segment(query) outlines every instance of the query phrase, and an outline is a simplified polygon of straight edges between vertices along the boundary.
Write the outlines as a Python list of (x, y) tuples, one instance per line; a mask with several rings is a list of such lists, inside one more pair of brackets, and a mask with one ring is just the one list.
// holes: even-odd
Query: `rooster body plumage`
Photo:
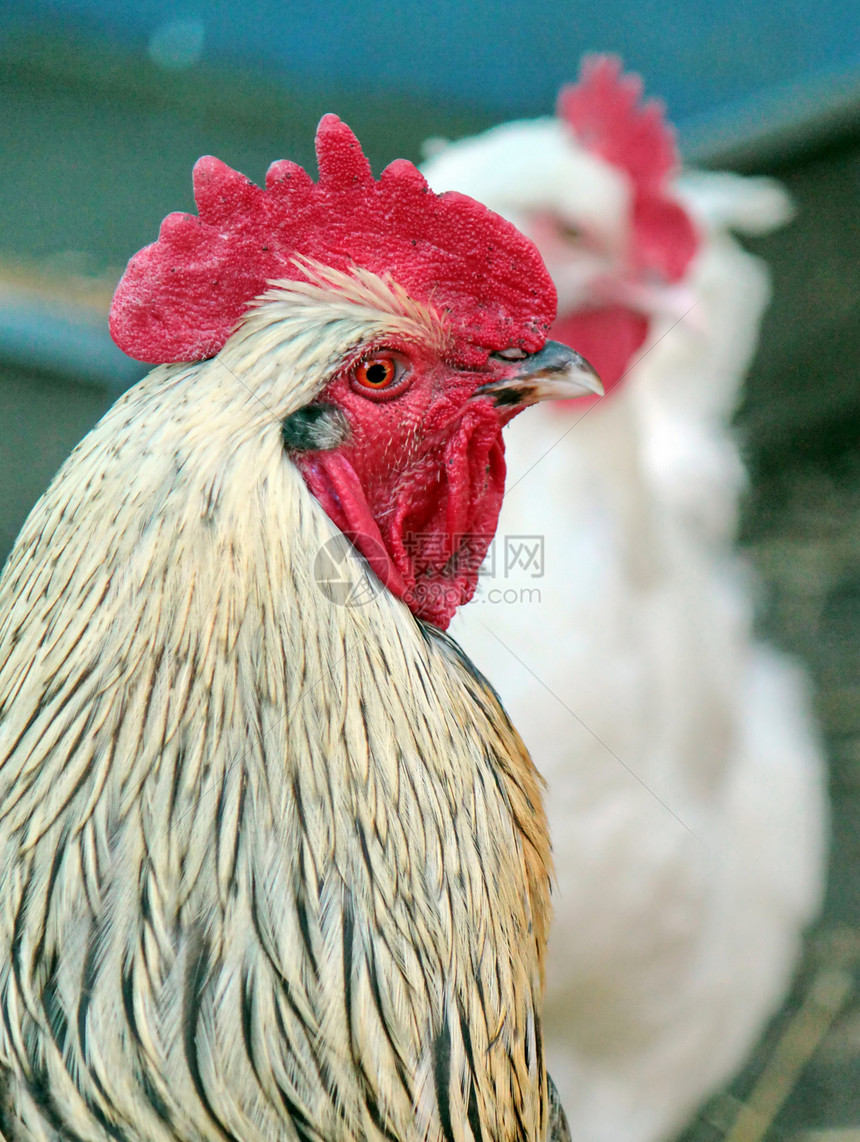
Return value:
[[(467, 1050), (482, 1060), (534, 1036), (539, 988), (536, 933), (547, 924), (546, 847), (536, 775), (494, 697), (442, 635), (422, 634), (409, 613), (386, 593), (376, 593), (362, 607), (334, 606), (314, 584), (314, 556), (339, 534), (294, 470), (279, 462), (277, 432), (262, 440), (255, 432), (263, 411), (224, 369), (242, 366), (238, 345), (233, 354), (204, 367), (160, 369), (118, 403), (63, 469), (23, 532), (6, 571), (4, 633), (13, 646), (3, 669), (3, 698), (15, 704), (3, 722), (4, 744), (19, 743), (3, 770), (4, 949), (3, 991), (13, 1008), (0, 1051), (32, 1076), (23, 1119), (30, 1124), (37, 1095), (60, 1108), (70, 1136), (101, 1137), (100, 1123), (113, 1123), (141, 1138), (278, 1138), (290, 1113), (316, 1138), (381, 1137), (383, 1120), (401, 1138), (439, 1131), (433, 1055), (457, 1077), (468, 1067)], [(486, 980), (483, 1042), (468, 1006), (481, 965), (474, 927), (491, 948), (500, 936), (531, 953)], [(534, 1089), (533, 1076), (493, 1073), (474, 1096), (491, 1104), (504, 1084)], [(404, 1085), (397, 1070), (424, 1057), (423, 1090)], [(534, 856), (532, 897), (507, 890), (522, 883), (523, 847)], [(532, 1096), (520, 1107), (530, 1135), (539, 1133), (539, 1103)], [(79, 602), (73, 614), (51, 605), (58, 580)], [(353, 1054), (362, 1059), (363, 1079), (344, 1084), (337, 1077)], [(329, 369), (351, 340), (331, 335)], [(111, 505), (110, 528), (93, 508), (94, 496)], [(423, 718), (414, 719), (414, 693), (424, 693)], [(514, 803), (529, 835), (515, 836)], [(450, 1115), (467, 1117), (452, 1088)], [(413, 1098), (427, 1121), (411, 1127)], [(501, 1138), (515, 1129), (501, 1120), (493, 1128)], [(33, 638), (40, 648), (39, 670), (32, 666)], [(278, 474), (259, 488), (260, 470)], [(278, 371), (296, 367), (283, 352)], [(228, 465), (220, 445), (233, 439)], [(361, 1003), (344, 1003), (345, 986)], [(425, 1041), (437, 1023), (439, 1042)], [(187, 511), (170, 511), (173, 496)]]
[[(429, 581), (451, 552), (409, 558), (390, 519), (418, 502), (431, 530), (438, 502), (467, 526), (502, 479), (501, 424), (542, 386), (542, 361), (574, 361), (568, 349), (541, 357), (553, 289), (532, 247), (501, 220), (457, 195), (438, 201), (413, 168), (400, 164), (375, 182), (351, 132), (328, 118), (318, 134), (321, 183), (281, 165), (285, 185), (263, 192), (209, 159), (197, 171), (201, 219), (172, 215), (158, 240), (133, 261), (115, 302), (117, 336), (169, 361), (208, 329), (201, 360), (162, 365), (121, 398), (70, 457), (25, 524), (0, 581), (0, 1131), (9, 1142), (277, 1142), (519, 1140), (560, 1137), (562, 1118), (545, 1074), (540, 998), (549, 911), (549, 847), (537, 773), (492, 691), (437, 624), (416, 617), (449, 613), (474, 586), (468, 572), (444, 579), (454, 602), (419, 593), (406, 606), (407, 576), (418, 567)], [(279, 241), (323, 202), (319, 218), (341, 220), (340, 195), (364, 208), (376, 256), (389, 226), (417, 260), (426, 248), (420, 230), (467, 218), (474, 240), (491, 240), (525, 274), (525, 299), (471, 320), (471, 287), (442, 315), (426, 303), (439, 281), (404, 263), (420, 296), (363, 265), (320, 266), (290, 237), (279, 282), (233, 286), (249, 260), (240, 250), (221, 263), (222, 293), (211, 289), (210, 253), (231, 240), (258, 256), (252, 225), (277, 213)], [(346, 510), (352, 519), (384, 501), (375, 535), (355, 534), (353, 548), (330, 516)], [(458, 448), (491, 449), (474, 482)], [(402, 211), (395, 221), (375, 204), (384, 196)], [(198, 305), (203, 326), (185, 321), (183, 305)], [(428, 249), (436, 267), (445, 255), (439, 240)], [(233, 191), (242, 208), (223, 221)], [(445, 444), (448, 470), (431, 469)], [(386, 452), (373, 451), (380, 424)], [(460, 312), (470, 330), (456, 339)]]
[[(785, 193), (769, 180), (702, 174), (635, 188), (641, 172), (609, 160), (613, 145), (597, 130), (575, 132), (562, 117), (508, 125), (440, 151), (423, 166), (432, 186), (469, 192), (517, 223), (540, 247), (560, 293), (555, 337), (575, 336), (611, 386), (630, 373), (595, 407), (543, 408), (510, 431), (508, 490), (500, 517), (494, 576), (454, 621), (454, 634), (500, 692), (549, 786), (548, 805), (558, 886), (549, 961), (546, 1023), (549, 1061), (569, 1114), (572, 1135), (588, 1142), (654, 1142), (678, 1131), (699, 1102), (735, 1071), (784, 994), (799, 954), (801, 932), (819, 907), (824, 871), (826, 816), (823, 763), (802, 673), (752, 635), (755, 584), (732, 547), (745, 472), (729, 425), (769, 291), (767, 271), (731, 236), (731, 227), (761, 232), (787, 218)], [(545, 536), (543, 576), (515, 572), (502, 582), (504, 537)], [(658, 232), (648, 221), (664, 218), (669, 246), (684, 251), (674, 271), (660, 274), (635, 262)], [(604, 61), (586, 68), (584, 85), (606, 83), (634, 101), (639, 92)], [(653, 104), (633, 126), (655, 130)], [(511, 586), (524, 600), (507, 606), (498, 601)], [(623, 135), (623, 116), (608, 125)]]

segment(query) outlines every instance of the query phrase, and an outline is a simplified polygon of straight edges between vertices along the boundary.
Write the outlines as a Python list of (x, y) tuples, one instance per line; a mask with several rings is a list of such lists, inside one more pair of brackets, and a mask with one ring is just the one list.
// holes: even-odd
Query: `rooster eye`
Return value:
[(380, 389), (388, 387), (394, 379), (396, 374), (396, 365), (391, 357), (377, 357), (360, 363), (356, 368), (355, 372), (356, 380), (361, 384), (373, 389)]
[(351, 375), (353, 387), (367, 395), (372, 392), (387, 396), (397, 395), (407, 387), (409, 379), (409, 371), (404, 363), (392, 356), (380, 355), (363, 359), (354, 368)]

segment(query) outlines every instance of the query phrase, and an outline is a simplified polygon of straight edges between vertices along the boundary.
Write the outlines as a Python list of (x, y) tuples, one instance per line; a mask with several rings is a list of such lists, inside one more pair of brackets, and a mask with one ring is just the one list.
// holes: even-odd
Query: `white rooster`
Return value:
[(641, 84), (610, 57), (591, 57), (576, 85), (561, 92), (558, 118), (508, 124), (440, 150), (422, 168), (435, 190), (464, 190), (509, 218), (537, 242), (559, 290), (559, 316), (552, 335), (575, 346), (599, 369), (607, 389), (630, 374), (599, 404), (543, 407), (509, 434), (509, 486), (499, 525), (496, 559), (475, 602), (460, 612), (452, 632), (496, 686), (546, 779), (558, 882), (546, 1006), (549, 1060), (578, 1142), (652, 1142), (676, 1133), (701, 1101), (735, 1072), (788, 988), (805, 926), (816, 915), (823, 889), (827, 819), (822, 758), (802, 676), (792, 664), (753, 637), (753, 584), (733, 544), (745, 473), (729, 425), (770, 290), (766, 268), (735, 241), (730, 231), (763, 232), (788, 219), (788, 198), (774, 182), (725, 174), (677, 176), (675, 143), (658, 102), (641, 103)]

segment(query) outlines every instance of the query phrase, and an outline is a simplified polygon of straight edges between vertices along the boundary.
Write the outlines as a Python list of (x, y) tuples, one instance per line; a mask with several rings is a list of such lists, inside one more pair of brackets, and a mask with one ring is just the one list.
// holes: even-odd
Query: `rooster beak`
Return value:
[(516, 371), (506, 377), (482, 386), (476, 390), (474, 396), (492, 396), (497, 407), (516, 405), (523, 407), (548, 399), (568, 399), (589, 395), (603, 396), (604, 388), (594, 367), (574, 350), (559, 342), (548, 341), (542, 350), (517, 362)]

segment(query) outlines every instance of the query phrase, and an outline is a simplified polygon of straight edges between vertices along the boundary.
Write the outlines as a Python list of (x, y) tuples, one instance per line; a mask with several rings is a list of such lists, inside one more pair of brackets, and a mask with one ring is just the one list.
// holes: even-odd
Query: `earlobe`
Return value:
[(281, 429), (284, 448), (289, 452), (329, 451), (342, 445), (350, 437), (350, 427), (347, 419), (341, 410), (334, 405), (322, 403), (307, 405), (281, 420)]

